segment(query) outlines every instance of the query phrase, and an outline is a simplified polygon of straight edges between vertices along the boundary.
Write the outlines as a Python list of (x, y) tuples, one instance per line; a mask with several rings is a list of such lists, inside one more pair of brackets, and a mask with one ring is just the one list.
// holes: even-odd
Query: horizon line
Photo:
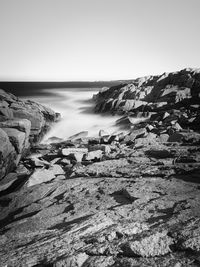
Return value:
[(110, 82), (127, 81), (134, 80), (140, 78), (151, 76), (160, 76), (166, 73), (170, 73), (177, 72), (188, 69), (195, 70), (200, 69), (200, 67), (186, 67), (178, 70), (169, 71), (165, 71), (161, 73), (154, 74), (150, 74), (140, 75), (140, 74), (134, 77), (130, 78), (115, 79), (111, 79), (107, 80), (108, 79), (96, 80), (61, 80), (26, 80), (1, 80), (1, 78), (0, 77), (0, 82), (24, 82), (22, 83), (29, 82), (43, 82), (41, 83), (48, 82), (53, 82), (66, 83), (85, 82), (95, 83), (96, 82)]

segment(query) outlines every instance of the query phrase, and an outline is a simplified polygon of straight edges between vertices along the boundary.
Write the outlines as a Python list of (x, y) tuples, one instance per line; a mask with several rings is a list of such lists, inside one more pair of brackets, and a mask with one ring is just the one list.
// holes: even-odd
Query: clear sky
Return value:
[(179, 70), (188, 67), (200, 67), (200, 0), (0, 0), (0, 80), (53, 80), (58, 81), (87, 80), (103, 80), (135, 78), (141, 76)]

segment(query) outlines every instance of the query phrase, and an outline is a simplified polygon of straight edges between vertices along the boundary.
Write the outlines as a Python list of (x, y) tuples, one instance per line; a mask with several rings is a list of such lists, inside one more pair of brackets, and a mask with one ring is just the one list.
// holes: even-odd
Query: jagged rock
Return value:
[(138, 129), (132, 130), (130, 134), (125, 137), (124, 142), (133, 141), (138, 138), (140, 138), (146, 135), (147, 133), (146, 128), (142, 128)]
[[(199, 75), (198, 69), (185, 69), (178, 72), (163, 74), (159, 76), (151, 76), (145, 77), (138, 79), (133, 80), (127, 84), (122, 84), (109, 88), (105, 92), (101, 91), (97, 94), (95, 98), (96, 104), (96, 111), (110, 111), (125, 112), (137, 110), (138, 108), (144, 111), (145, 109), (151, 111), (151, 110), (164, 109), (167, 111), (167, 108), (178, 105), (184, 106), (184, 103), (192, 100), (195, 104), (199, 99), (200, 83), (198, 79)], [(137, 82), (140, 80), (146, 82)]]

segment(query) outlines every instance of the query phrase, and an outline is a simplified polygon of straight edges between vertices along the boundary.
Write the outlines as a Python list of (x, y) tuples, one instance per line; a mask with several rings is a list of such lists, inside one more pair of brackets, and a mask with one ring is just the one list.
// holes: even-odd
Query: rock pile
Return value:
[(158, 117), (161, 122), (163, 118), (167, 122), (173, 121), (178, 119), (181, 126), (186, 127), (186, 126), (195, 130), (199, 130), (200, 120), (200, 69), (185, 69), (178, 72), (170, 73), (165, 73), (159, 76), (150, 76), (136, 79), (129, 83), (118, 85), (99, 92), (94, 98), (96, 102), (96, 112), (108, 112), (123, 114), (129, 114), (129, 116), (138, 117), (148, 117), (153, 113), (157, 113), (160, 115), (154, 117), (155, 121)]

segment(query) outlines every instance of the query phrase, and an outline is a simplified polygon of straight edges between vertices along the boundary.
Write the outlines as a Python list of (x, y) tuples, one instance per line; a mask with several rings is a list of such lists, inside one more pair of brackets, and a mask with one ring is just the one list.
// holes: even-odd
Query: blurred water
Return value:
[(95, 114), (94, 111), (94, 103), (92, 100), (92, 96), (98, 92), (98, 89), (85, 89), (81, 88), (73, 89), (66, 88), (68, 89), (54, 89), (52, 95), (52, 90), (44, 89), (45, 95), (35, 96), (28, 96), (28, 99), (30, 99), (45, 105), (51, 108), (55, 111), (61, 113), (62, 118), (60, 122), (56, 123), (49, 132), (45, 135), (43, 142), (52, 137), (57, 137), (61, 138), (66, 139), (72, 135), (82, 131), (89, 131), (88, 136), (98, 136), (99, 130), (104, 130), (110, 134), (116, 131), (120, 131), (120, 129), (115, 125), (115, 121), (120, 117), (118, 116)]

